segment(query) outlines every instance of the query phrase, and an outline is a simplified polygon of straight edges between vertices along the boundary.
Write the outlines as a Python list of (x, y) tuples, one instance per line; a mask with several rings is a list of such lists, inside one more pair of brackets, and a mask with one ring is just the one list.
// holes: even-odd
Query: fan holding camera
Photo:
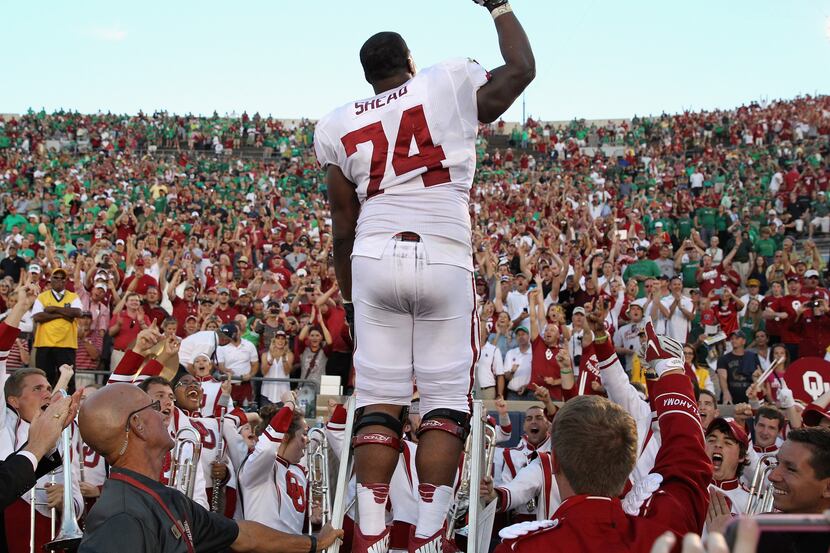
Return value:
[(799, 347), (799, 357), (823, 357), (830, 342), (830, 317), (827, 312), (830, 308), (830, 298), (826, 289), (818, 286), (819, 278), (818, 272), (814, 270), (807, 270), (804, 275), (803, 295), (809, 294), (809, 299), (799, 306), (796, 312), (795, 322), (801, 326), (802, 332), (802, 341)]

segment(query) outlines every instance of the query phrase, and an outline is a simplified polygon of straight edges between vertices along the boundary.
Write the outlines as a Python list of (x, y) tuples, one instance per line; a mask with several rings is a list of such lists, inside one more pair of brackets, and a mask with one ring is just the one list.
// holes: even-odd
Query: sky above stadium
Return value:
[[(453, 56), (473, 57), (489, 69), (501, 64), (494, 25), (484, 9), (467, 0), (373, 1), (324, 0), (224, 2), (180, 0), (131, 2), (98, 1), (64, 2), (19, 2), (0, 0), (5, 23), (0, 38), (4, 60), (0, 73), (0, 113), (18, 113), (34, 108), (131, 113), (164, 109), (174, 113), (253, 112), (280, 117), (320, 117), (338, 104), (372, 95), (359, 66), (358, 51), (365, 38), (380, 30), (393, 30), (405, 36), (418, 66), (424, 67)], [(537, 77), (525, 94), (526, 114), (547, 120), (624, 117), (640, 114), (732, 107), (753, 100), (788, 98), (801, 94), (830, 93), (830, 0), (705, 0), (694, 2), (591, 0), (513, 0), (514, 9), (530, 36), (537, 62)], [(515, 122), (523, 116), (521, 97), (504, 117)]]

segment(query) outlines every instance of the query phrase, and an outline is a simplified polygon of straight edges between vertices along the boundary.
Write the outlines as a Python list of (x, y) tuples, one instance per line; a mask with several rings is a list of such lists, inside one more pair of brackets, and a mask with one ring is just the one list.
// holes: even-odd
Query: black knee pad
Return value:
[[(393, 416), (383, 412), (375, 412), (365, 413), (365, 407), (356, 410), (355, 415), (356, 419), (354, 429), (353, 447), (359, 447), (365, 445), (382, 445), (390, 447), (397, 450), (401, 450), (401, 437), (403, 433), (404, 420), (406, 422), (408, 415), (408, 407), (403, 407), (399, 419)], [(392, 431), (394, 435), (383, 434), (379, 433), (373, 433), (358, 435), (359, 430), (368, 426), (382, 426)]]
[(470, 423), (471, 415), (460, 411), (441, 408), (443, 409), (434, 409), (422, 417), (420, 426), (417, 432), (419, 437), (425, 432), (434, 430), (438, 430), (446, 432), (455, 436), (461, 440), (465, 441), (470, 431)]

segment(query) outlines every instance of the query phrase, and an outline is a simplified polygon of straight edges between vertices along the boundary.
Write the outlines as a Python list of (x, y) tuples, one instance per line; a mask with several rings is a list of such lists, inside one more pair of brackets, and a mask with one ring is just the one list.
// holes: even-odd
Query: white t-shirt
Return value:
[[(683, 314), (681, 307), (687, 311), (692, 311), (694, 307), (691, 299), (687, 296), (681, 295), (679, 307), (675, 310), (671, 317), (667, 319), (663, 317), (661, 312), (660, 320), (663, 324), (662, 332), (659, 325), (655, 328), (658, 334), (665, 334), (678, 341), (682, 344), (686, 342), (690, 322)], [(665, 308), (670, 310), (675, 299), (673, 295), (669, 295), (661, 299), (661, 302)]]
[(740, 299), (744, 306), (738, 315), (741, 317), (745, 316), (749, 303), (753, 298), (758, 300), (759, 302), (763, 302), (764, 296), (760, 294), (753, 296), (747, 293), (743, 295)]
[(507, 293), (506, 302), (506, 307), (511, 320), (514, 321), (521, 315), (523, 311), (529, 308), (528, 296), (527, 292), (523, 293), (516, 291), (511, 291)]
[(639, 335), (643, 323), (630, 323), (623, 326), (615, 333), (613, 338), (615, 347), (619, 348), (623, 348), (631, 352), (624, 355), (624, 361), (625, 369), (630, 372), (632, 369), (634, 353), (640, 349), (641, 345)]
[(252, 343), (244, 339), (237, 345), (231, 343), (219, 347), (217, 351), (217, 361), (233, 372), (234, 376), (242, 376), (250, 372), (252, 364), (258, 362), (258, 357), (256, 348)]
[(481, 348), (480, 356), (476, 368), (476, 373), (480, 388), (488, 388), (496, 385), (496, 377), (504, 374), (504, 365), (500, 350), (493, 343), (487, 342)]
[(507, 351), (504, 361), (504, 366), (506, 371), (511, 371), (514, 364), (519, 365), (508, 384), (508, 389), (515, 391), (519, 391), (519, 389), (528, 385), (532, 375), (532, 347), (528, 346), (527, 352), (522, 352), (518, 347)]
[[(44, 312), (44, 307), (39, 299), (35, 299), (34, 303), (30, 312), (32, 316), (36, 315), (40, 313)], [(76, 298), (70, 303), (70, 307), (76, 309), (83, 309), (82, 303), (76, 295)]]
[(420, 234), (431, 263), (446, 263), (472, 270), (471, 224), (469, 214), (469, 196), (476, 165), (475, 143), (478, 131), (477, 90), (487, 82), (488, 74), (479, 64), (471, 60), (459, 58), (446, 61), (422, 70), (403, 85), (371, 97), (346, 104), (326, 115), (316, 125), (314, 143), (317, 159), (321, 166), (336, 165), (355, 186), (361, 207), (352, 254), (380, 259), (391, 237), (404, 230)]

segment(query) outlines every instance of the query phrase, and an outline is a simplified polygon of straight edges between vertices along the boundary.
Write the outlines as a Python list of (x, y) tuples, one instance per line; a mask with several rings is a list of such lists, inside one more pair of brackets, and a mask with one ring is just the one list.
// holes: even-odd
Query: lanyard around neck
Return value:
[(195, 549), (193, 545), (190, 530), (185, 528), (183, 525), (173, 514), (157, 493), (142, 483), (128, 475), (114, 472), (110, 474), (110, 479), (119, 480), (144, 492), (154, 499), (163, 510), (172, 522), (174, 527), (178, 532), (184, 541), (189, 553), (195, 553)]

